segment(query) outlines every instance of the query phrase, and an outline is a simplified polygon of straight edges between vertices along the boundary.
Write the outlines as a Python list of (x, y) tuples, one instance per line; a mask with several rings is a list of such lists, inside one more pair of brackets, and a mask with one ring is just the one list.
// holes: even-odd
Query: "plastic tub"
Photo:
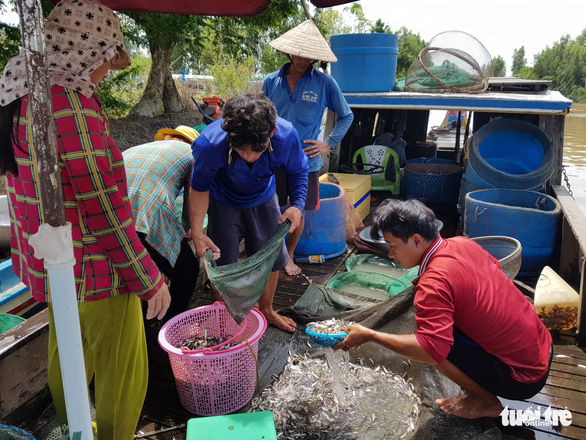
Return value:
[[(223, 303), (217, 302), (210, 306), (199, 307), (182, 313), (169, 320), (160, 330), (158, 340), (161, 347), (168, 353), (181, 403), (189, 411), (200, 416), (221, 415), (231, 413), (245, 406), (253, 396), (257, 378), (257, 366), (258, 342), (268, 326), (266, 320), (260, 311), (253, 309), (242, 324), (238, 325), (229, 314)], [(247, 327), (234, 340), (239, 345), (220, 351), (205, 350), (197, 353), (184, 353), (177, 346), (187, 338), (194, 337), (214, 336), (225, 338), (238, 334), (243, 326)]]
[(524, 189), (533, 190), (537, 189), (547, 181), (553, 172), (554, 154), (551, 142), (546, 133), (537, 126), (527, 122), (513, 119), (503, 118), (494, 120), (480, 128), (473, 136), (471, 149), (465, 175), (466, 180), (471, 184), (486, 188)]
[(307, 327), (305, 331), (310, 337), (313, 343), (320, 346), (328, 347), (332, 347), (344, 340), (348, 333), (330, 334), (324, 334), (311, 331), (311, 327)]
[(410, 269), (406, 269), (399, 265), (392, 259), (371, 254), (355, 254), (357, 255), (352, 255), (345, 260), (345, 266), (347, 271), (363, 271), (379, 273), (403, 280), (414, 279), (417, 275), (419, 265)]
[(394, 89), (398, 54), (398, 43), (396, 35), (383, 33), (368, 33), (366, 34), (353, 34), (333, 35), (330, 40), (331, 48), (339, 61), (331, 64), (332, 75), (337, 82), (343, 92), (385, 92)]
[(386, 299), (399, 293), (409, 286), (410, 282), (386, 275), (374, 272), (362, 271), (353, 271), (349, 272), (345, 272), (334, 275), (325, 286), (373, 299)]
[(522, 262), (519, 272), (519, 276), (537, 276), (548, 263), (553, 253), (561, 209), (558, 201), (547, 195), (533, 191), (506, 189), (485, 189), (468, 193), (465, 198), (464, 234), (468, 237), (493, 236), (506, 236), (516, 238), (522, 245)]
[(318, 210), (310, 211), (305, 211), (305, 218), (304, 229), (294, 252), (294, 257), (306, 257), (312, 255), (323, 255), (325, 259), (334, 258), (342, 254), (347, 250), (346, 235), (346, 207), (342, 187), (332, 183), (321, 182), (319, 185), (320, 207)]
[(520, 269), (522, 260), (521, 256), (522, 252), (522, 247), (520, 242), (515, 238), (504, 236), (483, 236), (471, 238), (472, 240), (478, 243), (481, 247), (498, 260), (502, 270), (503, 270), (509, 279), (513, 280), (517, 275)]

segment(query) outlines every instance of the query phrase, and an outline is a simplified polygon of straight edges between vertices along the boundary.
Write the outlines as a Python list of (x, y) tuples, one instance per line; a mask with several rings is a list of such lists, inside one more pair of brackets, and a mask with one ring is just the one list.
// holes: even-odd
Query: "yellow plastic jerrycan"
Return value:
[(541, 273), (535, 288), (534, 305), (537, 314), (545, 325), (550, 330), (563, 330), (570, 329), (576, 326), (579, 300), (579, 296), (577, 292), (552, 269), (549, 266), (545, 266)]

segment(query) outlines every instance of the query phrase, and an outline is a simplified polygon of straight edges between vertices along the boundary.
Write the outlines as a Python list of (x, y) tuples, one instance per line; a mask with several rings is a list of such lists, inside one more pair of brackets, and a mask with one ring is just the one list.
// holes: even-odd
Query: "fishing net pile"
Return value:
[[(378, 385), (381, 378), (378, 373), (405, 380), (384, 384), (395, 389), (391, 392), (387, 388), (385, 392), (401, 398), (393, 398), (398, 404), (389, 403), (383, 395), (372, 394), (370, 398), (362, 397), (358, 406), (358, 420), (349, 418), (349, 424), (344, 428), (343, 423), (344, 417), (332, 422), (335, 428), (346, 433), (328, 437), (320, 437), (319, 433), (329, 417), (333, 419), (332, 406), (343, 415), (345, 406), (357, 405), (353, 399), (347, 398), (342, 406), (336, 406), (335, 397), (341, 402), (329, 381), (339, 382), (346, 391), (368, 386), (360, 383), (361, 374), (370, 375), (362, 371), (352, 379), (346, 377), (342, 380), (337, 380), (331, 366), (341, 361), (328, 361), (327, 356), (333, 351), (329, 348), (315, 347), (307, 340), (302, 343), (292, 344), (292, 352), (284, 372), (272, 383), (281, 398), (279, 405), (274, 404), (277, 396), (263, 393), (255, 404), (259, 408), (271, 405), (278, 427), (279, 438), (311, 440), (325, 438), (368, 440), (387, 440), (404, 438), (422, 440), (459, 439), (496, 440), (501, 438), (501, 432), (490, 419), (468, 420), (445, 414), (440, 410), (434, 400), (463, 393), (460, 387), (443, 376), (431, 365), (408, 360), (374, 343), (368, 343), (350, 351), (350, 361), (345, 361), (351, 369), (356, 365), (375, 370), (374, 377)], [(300, 327), (313, 321), (333, 318), (354, 322), (379, 331), (396, 334), (411, 334), (416, 332), (413, 286), (384, 301), (378, 301), (312, 283), (294, 307), (279, 311), (296, 319)], [(395, 434), (383, 434), (371, 426), (390, 424), (397, 420), (400, 425)], [(312, 414), (318, 412), (318, 408), (326, 414), (314, 431), (308, 426), (313, 423)], [(302, 385), (297, 378), (298, 373), (313, 377)], [(374, 422), (360, 416), (369, 412), (375, 416)], [(298, 413), (303, 406), (311, 407), (310, 414)], [(304, 427), (294, 430), (299, 424), (298, 417), (303, 417)], [(262, 400), (263, 396), (273, 399), (273, 404)], [(296, 337), (303, 338), (305, 333), (297, 332)], [(306, 359), (315, 359), (315, 364), (311, 363)], [(414, 430), (409, 424), (415, 420)], [(297, 386), (287, 387), (288, 382)], [(313, 392), (303, 388), (310, 387)], [(293, 408), (287, 405), (298, 405)]]
[(472, 36), (464, 32), (458, 31), (448, 31), (436, 35), (420, 52), (417, 59), (413, 62), (408, 70), (404, 87), (406, 91), (436, 93), (454, 92), (481, 93), (487, 90), (489, 77), (492, 73), (492, 58), (484, 46)]

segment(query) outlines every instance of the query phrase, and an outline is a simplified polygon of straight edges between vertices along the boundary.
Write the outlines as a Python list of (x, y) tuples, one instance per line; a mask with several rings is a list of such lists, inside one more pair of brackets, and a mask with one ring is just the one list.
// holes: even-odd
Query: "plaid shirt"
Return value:
[(133, 147), (123, 152), (128, 182), (129, 196), (131, 200), (136, 229), (146, 235), (146, 241), (174, 266), (180, 250), (181, 242), (185, 234), (176, 206), (176, 199), (185, 182), (190, 178), (193, 165), (193, 158), (190, 144), (179, 141), (156, 141), (151, 143)]
[[(158, 270), (137, 236), (127, 193), (126, 178), (122, 155), (109, 136), (109, 130), (98, 99), (95, 95), (89, 98), (62, 86), (52, 86), (51, 91), (60, 167), (62, 176), (66, 220), (71, 223), (75, 261), (74, 272), (78, 302), (92, 301), (132, 292), (147, 300), (154, 295), (163, 282)], [(37, 159), (33, 145), (28, 95), (22, 98), (17, 142), (13, 147), (18, 166), (18, 176), (7, 173), (7, 188), (11, 218), (11, 239), (13, 270), (30, 289), (34, 299), (44, 302), (49, 300), (49, 284), (43, 261), (35, 258), (28, 241), (44, 221), (36, 168)]]

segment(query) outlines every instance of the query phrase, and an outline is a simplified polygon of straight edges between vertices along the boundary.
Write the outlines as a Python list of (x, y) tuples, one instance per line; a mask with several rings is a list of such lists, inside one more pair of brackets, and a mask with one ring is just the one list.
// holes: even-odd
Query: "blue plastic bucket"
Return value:
[(385, 92), (394, 89), (397, 64), (398, 48), (397, 35), (381, 33), (371, 33), (369, 34), (351, 34), (335, 35), (331, 37), (331, 49), (339, 61), (331, 64), (332, 75), (337, 82), (343, 92)]
[(494, 120), (480, 128), (473, 136), (471, 149), (465, 175), (467, 182), (485, 188), (499, 188), (537, 190), (542, 188), (553, 172), (554, 154), (551, 142), (544, 131), (535, 125), (524, 121), (505, 118)]
[(561, 210), (559, 203), (552, 197), (535, 191), (508, 189), (483, 189), (468, 193), (465, 197), (464, 235), (471, 238), (486, 236), (506, 236), (516, 238), (522, 245), (520, 276), (537, 276), (541, 271), (548, 264), (553, 253)]
[(304, 230), (296, 247), (294, 253), (294, 257), (303, 257), (311, 255), (323, 255), (325, 259), (333, 258), (342, 254), (347, 250), (346, 237), (346, 207), (344, 202), (343, 191), (342, 187), (335, 184), (323, 182), (319, 184), (320, 209), (312, 211), (305, 211), (305, 217)]

